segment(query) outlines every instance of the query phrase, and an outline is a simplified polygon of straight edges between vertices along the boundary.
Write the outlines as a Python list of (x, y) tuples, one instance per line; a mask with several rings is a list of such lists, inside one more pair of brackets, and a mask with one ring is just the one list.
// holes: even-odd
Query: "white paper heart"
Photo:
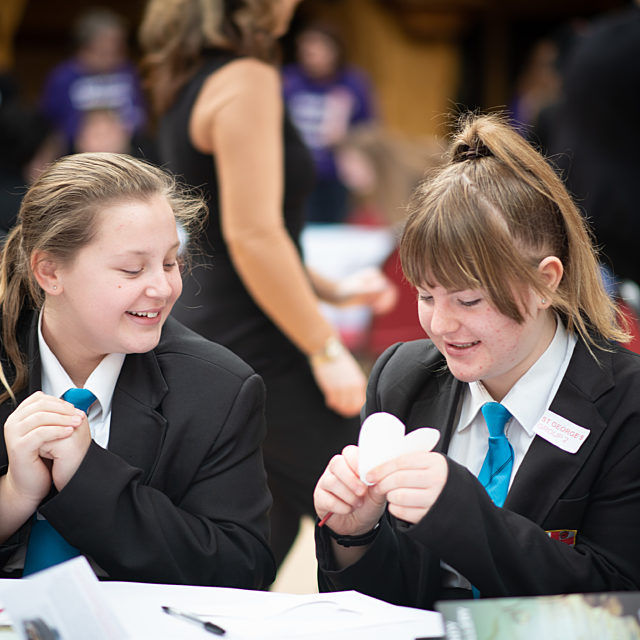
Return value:
[(409, 452), (422, 450), (430, 452), (439, 440), (440, 433), (437, 429), (429, 428), (416, 429), (405, 436), (405, 426), (397, 417), (385, 412), (376, 412), (367, 417), (361, 426), (358, 443), (359, 449), (359, 475), (362, 481), (366, 482), (365, 478), (368, 471), (382, 463)]

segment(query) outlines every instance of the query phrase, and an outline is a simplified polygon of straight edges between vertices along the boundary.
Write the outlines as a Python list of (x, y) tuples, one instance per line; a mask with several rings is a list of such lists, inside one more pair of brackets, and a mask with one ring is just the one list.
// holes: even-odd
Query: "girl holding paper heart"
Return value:
[(370, 377), (364, 414), (391, 413), (411, 429), (427, 426), (441, 430), (435, 451), (408, 451), (375, 466), (359, 478), (359, 448), (351, 445), (332, 459), (315, 488), (316, 514), (327, 521), (316, 533), (321, 590), (355, 589), (400, 604), (430, 608), (440, 599), (477, 596), (488, 597), (640, 589), (640, 358), (618, 345), (628, 339), (612, 300), (606, 295), (588, 228), (559, 178), (541, 156), (497, 115), (464, 117), (451, 144), (448, 162), (427, 178), (414, 195), (399, 249), (406, 277), (417, 287), (419, 320), (430, 339), (391, 346), (379, 359)]

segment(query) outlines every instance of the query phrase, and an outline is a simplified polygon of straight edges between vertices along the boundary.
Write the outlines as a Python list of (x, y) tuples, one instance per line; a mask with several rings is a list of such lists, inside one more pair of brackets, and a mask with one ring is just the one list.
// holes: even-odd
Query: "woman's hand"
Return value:
[(339, 535), (360, 535), (371, 531), (379, 521), (385, 510), (386, 502), (384, 495), (375, 487), (370, 487), (361, 481), (358, 475), (358, 446), (348, 445), (341, 454), (333, 457), (318, 482), (314, 491), (314, 504), (317, 515), (321, 518), (332, 513), (326, 525)]
[(397, 287), (376, 267), (370, 267), (358, 271), (343, 278), (336, 282), (334, 297), (334, 304), (339, 306), (354, 305), (364, 305), (370, 307), (374, 314), (382, 314), (391, 311), (397, 302), (398, 294)]
[(307, 272), (316, 294), (323, 302), (339, 307), (345, 306), (362, 305), (370, 307), (374, 313), (379, 314), (388, 312), (395, 306), (398, 296), (397, 287), (376, 267), (367, 267), (338, 280), (328, 279), (307, 266)]
[(340, 345), (338, 352), (330, 358), (310, 356), (309, 360), (314, 377), (323, 395), (327, 406), (336, 412), (344, 416), (349, 417), (357, 415), (364, 403), (366, 390), (366, 378), (360, 366), (352, 355), (344, 346)]
[(405, 454), (386, 462), (371, 470), (367, 475), (367, 480), (374, 483), (375, 490), (384, 496), (388, 502), (389, 512), (397, 518), (410, 523), (415, 524), (423, 518), (433, 505), (442, 492), (448, 476), (448, 465), (445, 457), (439, 453), (418, 451)]

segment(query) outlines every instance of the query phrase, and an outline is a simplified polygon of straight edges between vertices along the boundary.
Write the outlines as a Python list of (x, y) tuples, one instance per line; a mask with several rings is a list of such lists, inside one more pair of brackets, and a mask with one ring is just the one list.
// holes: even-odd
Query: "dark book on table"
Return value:
[(610, 593), (574, 594), (549, 596), (443, 601), (436, 603), (436, 608), (443, 616), (447, 640), (640, 640), (640, 592), (614, 592)]

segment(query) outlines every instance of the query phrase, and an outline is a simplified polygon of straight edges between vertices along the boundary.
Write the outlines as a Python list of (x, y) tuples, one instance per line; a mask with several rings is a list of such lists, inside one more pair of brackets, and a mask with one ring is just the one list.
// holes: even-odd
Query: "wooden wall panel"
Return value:
[(14, 59), (13, 43), (14, 35), (20, 23), (27, 0), (0, 0), (0, 70), (8, 70), (13, 67)]

